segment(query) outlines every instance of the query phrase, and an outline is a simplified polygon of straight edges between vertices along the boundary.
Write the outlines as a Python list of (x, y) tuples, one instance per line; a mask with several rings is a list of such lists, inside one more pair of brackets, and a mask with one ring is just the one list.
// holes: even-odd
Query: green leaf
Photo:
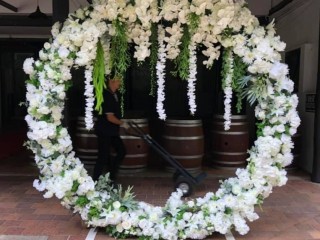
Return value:
[(106, 86), (105, 83), (105, 68), (104, 57), (104, 53), (102, 45), (100, 41), (98, 41), (97, 45), (97, 49), (96, 58), (94, 62), (93, 71), (93, 84), (95, 89), (95, 93), (96, 103), (95, 110), (100, 114), (102, 114), (102, 106), (101, 106), (104, 100), (103, 97), (103, 92)]
[(228, 215), (232, 213), (232, 208), (226, 207), (224, 213)]
[(65, 176), (65, 170), (63, 170), (62, 172), (61, 170), (60, 176), (63, 177)]
[(73, 181), (73, 185), (71, 189), (72, 192), (76, 192), (77, 191), (80, 184), (78, 181)]
[(76, 205), (81, 206), (79, 207), (84, 207), (86, 205), (90, 202), (89, 199), (85, 196), (79, 196), (77, 200), (76, 201)]
[(26, 84), (27, 83), (34, 85), (37, 89), (40, 85), (40, 81), (39, 80), (34, 78), (29, 78), (31, 79), (26, 80)]
[(71, 81), (66, 81), (65, 84), (65, 90), (67, 91), (69, 89), (73, 86), (73, 82)]
[(100, 211), (95, 207), (91, 207), (89, 210), (88, 215), (90, 219), (94, 218), (98, 218), (100, 215)]

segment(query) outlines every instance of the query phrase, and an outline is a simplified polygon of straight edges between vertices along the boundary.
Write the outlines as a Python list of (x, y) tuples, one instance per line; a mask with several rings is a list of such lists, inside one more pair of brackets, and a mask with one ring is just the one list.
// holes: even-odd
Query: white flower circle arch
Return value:
[[(286, 172), (283, 168), (292, 162), (291, 150), (293, 146), (291, 138), (301, 123), (296, 110), (298, 102), (297, 95), (292, 95), (293, 83), (288, 77), (288, 67), (281, 63), (279, 51), (283, 51), (285, 46), (276, 35), (272, 23), (265, 27), (259, 26), (257, 19), (251, 15), (244, 0), (235, 1), (231, 0), (165, 0), (161, 1), (151, 0), (96, 0), (91, 6), (81, 9), (70, 15), (63, 25), (55, 24), (52, 29), (53, 40), (44, 44), (44, 48), (39, 52), (39, 60), (25, 59), (24, 70), (31, 77), (27, 82), (27, 100), (28, 114), (25, 118), (29, 126), (28, 139), (28, 146), (35, 154), (35, 159), (40, 171), (40, 179), (34, 181), (34, 186), (40, 191), (45, 191), (44, 198), (55, 196), (61, 200), (62, 205), (80, 214), (87, 225), (105, 227), (109, 233), (116, 237), (138, 236), (142, 239), (184, 239), (188, 238), (201, 239), (214, 232), (226, 233), (232, 227), (241, 234), (245, 234), (250, 230), (245, 221), (252, 221), (258, 218), (253, 206), (261, 203), (271, 193), (274, 186), (283, 186), (286, 182)], [(112, 71), (117, 71), (120, 75), (122, 70), (114, 69), (119, 64), (114, 57), (112, 44), (125, 44), (122, 39), (135, 44), (135, 57), (139, 62), (155, 53), (156, 59), (155, 65), (157, 81), (158, 112), (161, 119), (165, 119), (165, 111), (163, 105), (164, 72), (166, 59), (177, 59), (188, 63), (186, 68), (180, 67), (180, 74), (188, 80), (190, 112), (196, 111), (194, 85), (196, 78), (196, 59), (195, 50), (200, 43), (206, 48), (202, 52), (208, 59), (203, 63), (210, 67), (219, 56), (221, 45), (225, 48), (224, 88), (225, 92), (225, 129), (230, 125), (230, 104), (235, 74), (238, 70), (234, 63), (237, 58), (246, 68), (247, 77), (240, 81), (237, 89), (251, 101), (257, 101), (255, 112), (258, 123), (258, 137), (250, 151), (247, 167), (236, 171), (236, 177), (224, 180), (216, 193), (208, 192), (204, 197), (186, 201), (181, 200), (182, 193), (178, 190), (171, 195), (164, 207), (158, 207), (142, 202), (135, 201), (129, 191), (120, 197), (117, 191), (103, 184), (109, 179), (103, 179), (95, 184), (73, 151), (70, 136), (61, 123), (66, 91), (70, 84), (70, 67), (84, 66), (86, 82), (86, 121), (88, 129), (92, 127), (92, 114), (94, 102), (94, 88), (92, 84), (99, 43), (104, 53), (105, 64), (102, 74), (108, 74)], [(157, 37), (153, 43), (152, 37), (155, 32)]]

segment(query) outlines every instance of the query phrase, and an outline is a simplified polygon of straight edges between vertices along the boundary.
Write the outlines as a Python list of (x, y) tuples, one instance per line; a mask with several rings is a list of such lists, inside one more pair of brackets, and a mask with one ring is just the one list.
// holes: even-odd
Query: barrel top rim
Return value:
[(186, 119), (168, 119), (167, 118), (166, 123), (178, 123), (191, 124), (198, 123), (202, 123), (202, 120), (200, 119), (194, 119), (190, 120)]
[(148, 119), (146, 118), (124, 118), (120, 120), (127, 121), (142, 122), (148, 122)]
[[(247, 117), (247, 115), (231, 115), (231, 119), (246, 119)], [(214, 115), (214, 118), (220, 119), (224, 119), (224, 116), (222, 115)]]

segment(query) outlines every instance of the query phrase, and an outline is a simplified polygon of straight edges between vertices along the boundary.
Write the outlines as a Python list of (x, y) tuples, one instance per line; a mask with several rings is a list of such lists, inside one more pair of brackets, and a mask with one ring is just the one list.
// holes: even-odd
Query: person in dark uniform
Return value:
[[(103, 167), (107, 164), (109, 168), (110, 175), (110, 179), (114, 182), (116, 180), (119, 167), (122, 161), (126, 154), (126, 150), (123, 142), (119, 134), (120, 127), (122, 124), (124, 128), (128, 129), (128, 124), (120, 119), (121, 117), (121, 110), (119, 101), (116, 92), (121, 86), (121, 79), (108, 79), (108, 87), (104, 94), (104, 101), (102, 105), (102, 115), (98, 115), (95, 129), (98, 141), (98, 158), (94, 167), (93, 180), (96, 181), (102, 173)], [(117, 156), (112, 157), (110, 153), (111, 147), (115, 150)]]

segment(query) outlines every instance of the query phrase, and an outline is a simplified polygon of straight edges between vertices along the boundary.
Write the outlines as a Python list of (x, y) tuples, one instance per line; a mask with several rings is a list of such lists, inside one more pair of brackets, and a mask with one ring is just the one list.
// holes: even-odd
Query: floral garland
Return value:
[(165, 32), (161, 25), (160, 27), (159, 25), (158, 32), (158, 39), (159, 45), (158, 56), (158, 60), (156, 68), (157, 72), (157, 80), (158, 78), (157, 84), (158, 88), (157, 93), (157, 104), (156, 108), (159, 116), (159, 119), (164, 120), (166, 119), (166, 114), (164, 109), (164, 105), (163, 103), (165, 99), (164, 87), (165, 85), (165, 74), (166, 52), (164, 41)]
[[(254, 210), (255, 206), (262, 204), (264, 199), (269, 196), (274, 186), (283, 186), (287, 180), (285, 168), (293, 159), (291, 151), (293, 147), (291, 136), (295, 134), (300, 122), (296, 109), (298, 102), (297, 95), (292, 95), (293, 83), (288, 77), (288, 67), (281, 63), (279, 51), (283, 51), (285, 46), (275, 34), (273, 23), (264, 28), (259, 26), (257, 20), (248, 10), (244, 1), (222, 0), (211, 1), (201, 0), (190, 3), (186, 0), (182, 1), (164, 1), (159, 14), (157, 8), (157, 1), (153, 0), (135, 2), (122, 0), (96, 0), (92, 6), (79, 10), (65, 21), (63, 25), (55, 24), (52, 30), (52, 41), (44, 44), (44, 48), (39, 52), (40, 60), (26, 59), (23, 70), (31, 77), (27, 82), (27, 98), (28, 114), (25, 118), (29, 127), (28, 138), (28, 146), (35, 154), (35, 159), (40, 171), (39, 179), (34, 181), (34, 186), (40, 191), (45, 191), (44, 197), (49, 198), (55, 196), (61, 200), (62, 205), (80, 214), (81, 218), (90, 226), (105, 227), (110, 234), (119, 238), (138, 236), (142, 239), (201, 239), (215, 232), (225, 233), (233, 228), (241, 234), (245, 234), (250, 230), (246, 222), (259, 218)], [(128, 41), (137, 42), (130, 37), (137, 25), (140, 32), (139, 36), (148, 36), (149, 26), (146, 22), (160, 23), (161, 18), (165, 20), (180, 19), (165, 30), (169, 36), (164, 36), (159, 24), (159, 54), (157, 75), (159, 96), (163, 93), (164, 79), (164, 67), (165, 59), (170, 59), (177, 55), (178, 50), (173, 47), (181, 37), (180, 25), (189, 12), (195, 12), (199, 17), (199, 25), (195, 33), (198, 37), (196, 43), (202, 43), (206, 48), (202, 53), (209, 58), (204, 63), (208, 68), (219, 55), (219, 44), (232, 50), (233, 54), (239, 56), (248, 67), (248, 76), (239, 80), (243, 95), (251, 102), (256, 102), (255, 114), (258, 121), (258, 137), (249, 153), (247, 168), (236, 170), (236, 177), (222, 181), (218, 192), (208, 192), (204, 197), (184, 201), (180, 189), (171, 194), (164, 207), (153, 206), (147, 203), (135, 201), (130, 188), (123, 193), (121, 188), (113, 189), (109, 185), (108, 174), (95, 183), (86, 171), (72, 149), (72, 143), (67, 130), (61, 123), (66, 91), (70, 86), (70, 67), (84, 66), (86, 70), (86, 95), (92, 100), (92, 66), (96, 56), (97, 44), (100, 38), (102, 44), (110, 42), (104, 38), (112, 36), (115, 32), (112, 22), (117, 19), (128, 26)], [(140, 62), (148, 56), (146, 49), (147, 37), (140, 41), (135, 56)], [(103, 46), (106, 56), (111, 50), (109, 46)], [(87, 107), (90, 112), (91, 102), (87, 100)], [(190, 63), (190, 72), (195, 73)], [(165, 118), (164, 111), (161, 116)]]

